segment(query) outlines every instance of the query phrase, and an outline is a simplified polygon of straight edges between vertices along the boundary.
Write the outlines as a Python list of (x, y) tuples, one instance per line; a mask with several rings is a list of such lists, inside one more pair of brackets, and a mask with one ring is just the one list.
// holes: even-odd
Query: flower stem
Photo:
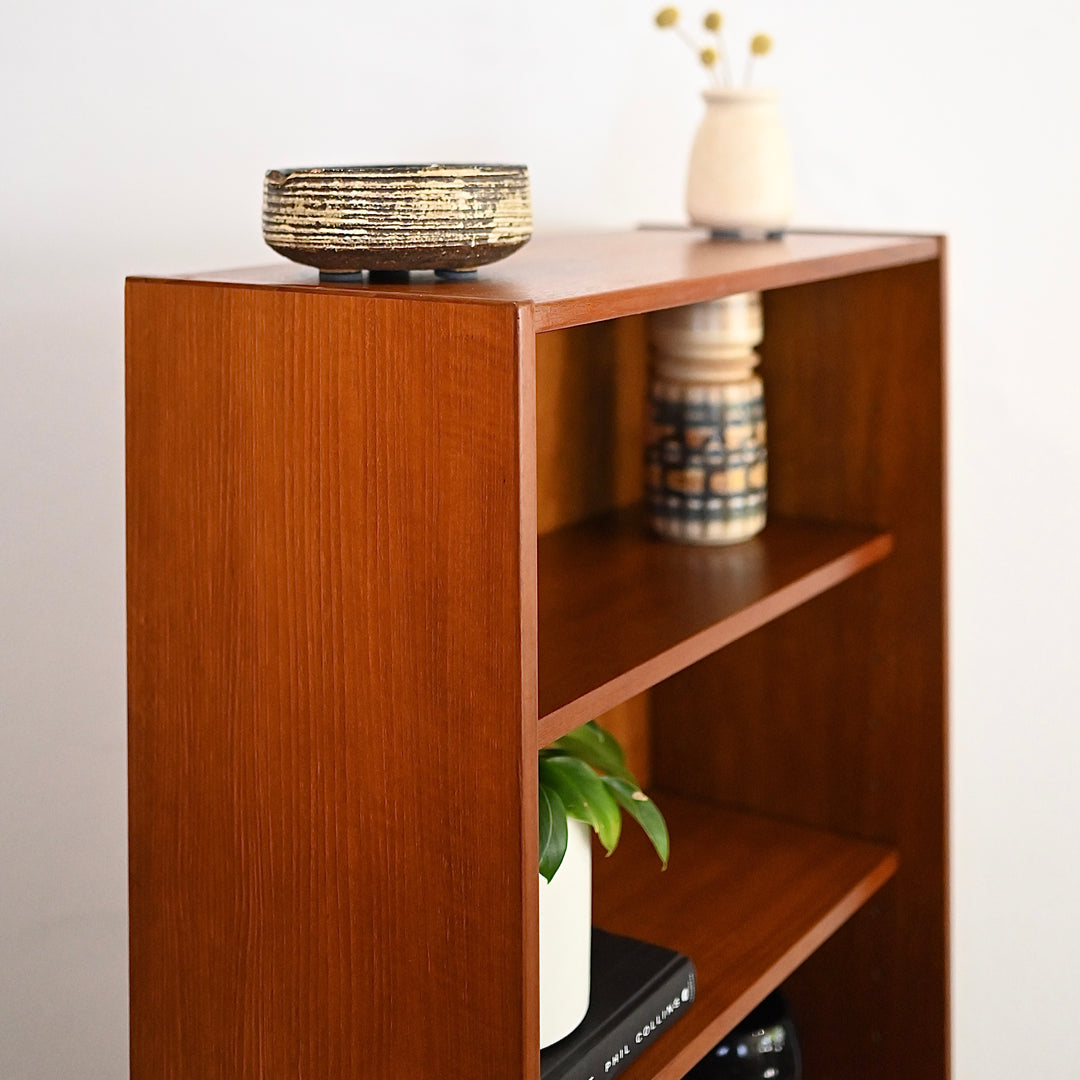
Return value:
[(723, 34), (723, 29), (716, 31), (717, 47), (723, 65), (724, 77), (723, 81), (725, 86), (729, 88), (734, 88), (735, 82), (729, 54)]
[(675, 24), (674, 29), (695, 56), (699, 54), (699, 48), (697, 44), (686, 30), (681, 24)]

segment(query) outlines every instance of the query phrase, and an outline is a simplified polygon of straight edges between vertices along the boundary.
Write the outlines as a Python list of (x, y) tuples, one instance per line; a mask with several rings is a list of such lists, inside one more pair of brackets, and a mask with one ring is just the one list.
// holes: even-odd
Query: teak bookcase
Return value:
[[(764, 244), (715, 244), (694, 231), (540, 238), (472, 283), (420, 280), (401, 286), (324, 285), (298, 266), (128, 283), (127, 328), (131, 1066), (133, 1080), (464, 1080), (538, 1077), (536, 748), (588, 718), (606, 713), (670, 820), (673, 858), (665, 873), (631, 824), (613, 857), (596, 859), (595, 921), (687, 952), (699, 967), (698, 1002), (624, 1073), (626, 1080), (676, 1080), (771, 989), (783, 981), (802, 1031), (809, 1080), (924, 1080), (948, 1076), (942, 318), (943, 242), (936, 238), (801, 234)], [(647, 360), (644, 312), (748, 290), (764, 290), (766, 333), (763, 356), (770, 438), (770, 523), (757, 539), (729, 548), (689, 548), (649, 538), (639, 515)]]

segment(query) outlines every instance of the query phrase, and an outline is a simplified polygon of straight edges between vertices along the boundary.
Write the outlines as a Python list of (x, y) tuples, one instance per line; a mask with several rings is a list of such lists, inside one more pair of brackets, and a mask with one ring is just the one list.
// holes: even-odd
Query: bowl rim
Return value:
[(432, 173), (451, 173), (480, 176), (487, 175), (510, 175), (527, 176), (528, 168), (524, 165), (488, 163), (428, 163), (422, 164), (337, 165), (278, 168), (267, 170), (265, 178), (268, 183), (282, 184), (294, 178), (328, 176), (384, 177), (396, 174), (411, 175), (422, 175)]

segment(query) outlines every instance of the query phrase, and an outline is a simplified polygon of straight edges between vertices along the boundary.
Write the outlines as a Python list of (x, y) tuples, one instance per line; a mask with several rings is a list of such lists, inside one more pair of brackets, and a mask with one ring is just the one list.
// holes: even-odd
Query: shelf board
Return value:
[(891, 534), (850, 526), (776, 518), (757, 537), (737, 545), (714, 547), (676, 544), (655, 539), (646, 532), (639, 507), (598, 517), (541, 537), (538, 544), (539, 738), (541, 745), (617, 705), (886, 557), (893, 547)]
[(538, 235), (509, 258), (481, 268), (474, 281), (445, 282), (428, 273), (415, 273), (409, 283), (400, 285), (320, 283), (315, 269), (283, 261), (274, 265), (176, 277), (168, 280), (234, 286), (407, 297), (411, 299), (533, 305), (533, 330), (540, 332), (692, 303), (733, 293), (782, 287), (938, 258), (942, 247), (937, 237), (860, 234), (789, 233), (781, 240), (754, 242), (713, 241), (705, 230), (675, 226), (631, 231), (572, 235)]
[(895, 873), (899, 859), (893, 848), (680, 799), (660, 792), (655, 795), (666, 816), (673, 840), (670, 864), (663, 872), (639, 828), (628, 826), (617, 852), (609, 859), (594, 859), (594, 921), (604, 929), (674, 948), (691, 957), (698, 971), (696, 1000), (686, 1015), (625, 1070), (623, 1080), (678, 1080), (773, 989), (785, 979), (877, 891)]

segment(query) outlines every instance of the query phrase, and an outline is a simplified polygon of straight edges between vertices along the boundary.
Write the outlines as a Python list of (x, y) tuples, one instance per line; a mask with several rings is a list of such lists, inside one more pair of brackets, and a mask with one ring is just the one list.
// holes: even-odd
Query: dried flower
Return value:
[[(702, 25), (707, 33), (712, 35), (711, 43), (703, 46), (691, 29), (680, 23), (680, 12), (676, 6), (660, 8), (655, 17), (656, 26), (663, 28), (671, 28), (709, 71), (715, 83), (720, 86), (733, 87), (737, 85), (731, 59), (732, 55), (724, 39), (725, 18), (719, 10), (710, 10), (703, 16)], [(765, 33), (758, 33), (750, 41), (747, 59), (743, 72), (743, 85), (747, 87), (751, 85), (755, 60), (772, 52), (773, 42), (771, 36)]]
[(744, 86), (750, 87), (752, 80), (755, 58), (766, 56), (772, 49), (773, 43), (771, 36), (765, 33), (758, 33), (750, 41), (750, 55), (746, 65)]
[(706, 13), (703, 20), (705, 30), (715, 35), (716, 49), (722, 60), (723, 68), (723, 78), (713, 69), (714, 80), (729, 86), (735, 84), (728, 50), (724, 41), (723, 31), (724, 19), (720, 12), (715, 10)]

